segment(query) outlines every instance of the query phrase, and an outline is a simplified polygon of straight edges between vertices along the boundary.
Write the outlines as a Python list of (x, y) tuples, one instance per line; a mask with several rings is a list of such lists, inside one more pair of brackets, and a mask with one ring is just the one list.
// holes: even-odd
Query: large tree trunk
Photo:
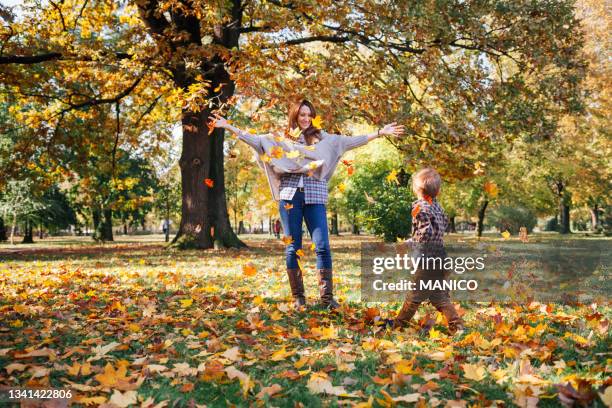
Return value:
[[(211, 109), (205, 109), (200, 112), (183, 111), (182, 117), (183, 135), (183, 143), (180, 163), (182, 182), (182, 212), (181, 223), (177, 234), (173, 241), (183, 248), (213, 248), (214, 241), (218, 241), (219, 245), (226, 247), (242, 247), (246, 246), (238, 238), (231, 227), (227, 208), (224, 179), (223, 152), (224, 129), (215, 129), (212, 134), (208, 135), (208, 118), (211, 114)], [(215, 87), (222, 81), (228, 84), (229, 78), (223, 69), (227, 78), (217, 78), (211, 86)], [(212, 189), (205, 184), (205, 179), (211, 179), (213, 183)], [(231, 85), (231, 94), (233, 94), (233, 83)], [(224, 89), (230, 86), (225, 84)]]
[(29, 244), (34, 243), (33, 238), (33, 231), (32, 222), (28, 220), (25, 221), (24, 230), (24, 235), (22, 240), (22, 244)]
[(456, 233), (457, 231), (456, 232), (455, 216), (451, 216), (453, 217), (449, 217), (449, 221), (448, 232), (451, 233)]
[[(225, 67), (229, 63), (218, 54), (207, 60), (203, 58), (200, 73), (209, 84), (210, 105), (201, 106), (202, 110), (195, 112), (186, 108), (182, 112), (182, 120), (183, 141), (180, 161), (182, 194), (181, 222), (173, 242), (180, 248), (213, 248), (216, 241), (217, 247), (245, 247), (231, 228), (226, 202), (224, 179), (223, 153), (224, 129), (216, 129), (208, 136), (208, 118), (212, 112), (234, 95), (235, 85)], [(182, 2), (186, 12), (176, 9), (170, 12), (172, 24), (158, 16), (157, 1), (144, 1), (139, 4), (140, 15), (160, 46), (166, 48), (170, 43), (169, 52), (174, 53), (178, 42), (176, 33), (181, 32), (180, 44), (184, 47), (193, 46), (195, 50), (203, 45), (201, 22), (191, 8), (191, 2)], [(232, 21), (214, 27), (212, 43), (230, 50), (238, 46), (244, 6), (240, 0), (229, 2)], [(197, 82), (195, 78), (197, 74), (187, 69), (180, 55), (173, 55), (176, 59), (171, 67), (172, 77), (176, 87), (185, 90), (191, 85)], [(214, 184), (210, 189), (205, 183), (205, 179), (211, 179)]]
[(0, 216), (0, 242), (5, 241), (7, 240), (6, 227), (4, 223), (4, 221)]
[(481, 206), (478, 212), (477, 234), (477, 237), (481, 237), (484, 227), (484, 221), (486, 209), (488, 205), (489, 201), (485, 200)]

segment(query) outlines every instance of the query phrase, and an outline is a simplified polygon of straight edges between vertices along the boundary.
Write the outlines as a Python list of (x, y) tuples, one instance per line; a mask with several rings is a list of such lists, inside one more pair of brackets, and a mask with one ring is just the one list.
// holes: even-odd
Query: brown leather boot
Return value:
[(451, 303), (436, 304), (435, 306), (439, 312), (440, 311), (446, 317), (448, 324), (448, 330), (451, 335), (453, 335), (459, 331), (464, 330), (463, 321), (461, 317), (458, 314), (453, 304)]
[(294, 307), (298, 308), (305, 305), (306, 303), (305, 299), (302, 272), (299, 268), (297, 269), (291, 269), (287, 268), (287, 273), (289, 280), (291, 291), (294, 301)]
[(339, 308), (341, 306), (333, 299), (333, 278), (332, 269), (328, 269), (324, 268), (318, 270), (319, 280), (319, 287), (321, 300), (321, 304), (327, 308), (331, 310)]
[(399, 328), (406, 327), (415, 314), (418, 309), (420, 302), (414, 302), (407, 300), (403, 304), (401, 309), (394, 320), (393, 328)]

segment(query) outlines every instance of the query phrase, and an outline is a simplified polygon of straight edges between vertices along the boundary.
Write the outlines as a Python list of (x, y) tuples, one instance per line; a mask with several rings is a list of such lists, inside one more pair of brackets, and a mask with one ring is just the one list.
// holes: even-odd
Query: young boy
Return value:
[[(424, 254), (424, 259), (440, 257), (442, 261), (446, 255), (443, 243), (443, 237), (447, 224), (447, 218), (436, 198), (440, 190), (441, 178), (437, 171), (432, 168), (424, 168), (412, 176), (412, 188), (418, 199), (412, 203), (412, 240), (419, 248), (419, 253)], [(417, 286), (416, 290), (408, 291), (404, 303), (393, 323), (394, 328), (406, 326), (416, 312), (421, 302), (428, 300), (435, 306), (437, 310), (444, 314), (449, 324), (449, 331), (452, 335), (463, 328), (463, 322), (457, 313), (447, 290), (418, 289), (419, 280), (443, 280), (447, 274), (438, 262), (431, 262), (429, 267), (419, 268), (415, 275)]]

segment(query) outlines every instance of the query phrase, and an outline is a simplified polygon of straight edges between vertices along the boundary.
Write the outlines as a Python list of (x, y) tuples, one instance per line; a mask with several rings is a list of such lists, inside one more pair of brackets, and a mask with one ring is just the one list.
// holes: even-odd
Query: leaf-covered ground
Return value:
[[(609, 323), (612, 313), (609, 305), (566, 306), (534, 303), (527, 305), (462, 304), (467, 331), (450, 337), (441, 318), (430, 305), (421, 308), (414, 325), (404, 331), (388, 332), (370, 322), (391, 315), (398, 304), (369, 306), (359, 303), (359, 244), (370, 237), (333, 237), (336, 294), (344, 305), (340, 313), (330, 313), (315, 306), (317, 292), (313, 252), (306, 250), (305, 279), (309, 307), (300, 313), (290, 308), (281, 242), (263, 237), (248, 237), (249, 250), (197, 251), (175, 252), (145, 238), (100, 246), (81, 240), (46, 240), (32, 247), (2, 245), (0, 255), (0, 386), (28, 388), (47, 387), (72, 389), (74, 406), (254, 406), (383, 406), (406, 405), (431, 406), (553, 406), (579, 404), (610, 407), (612, 396), (610, 375), (612, 367)], [(418, 319), (437, 318), (437, 324), (427, 336), (419, 333)]]

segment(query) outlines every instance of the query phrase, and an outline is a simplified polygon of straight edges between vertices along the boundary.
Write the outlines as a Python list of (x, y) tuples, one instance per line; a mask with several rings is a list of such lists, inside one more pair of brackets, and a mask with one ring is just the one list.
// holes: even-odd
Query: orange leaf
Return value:
[(289, 211), (290, 210), (293, 208), (293, 205), (288, 203), (287, 202), (284, 206), (285, 210)]
[(250, 262), (244, 265), (243, 266), (243, 275), (248, 276), (254, 276), (257, 272), (257, 271), (254, 265)]
[(416, 217), (420, 212), (421, 209), (419, 204), (416, 204), (412, 211), (412, 217)]
[(283, 236), (282, 241), (287, 245), (291, 244), (293, 242), (293, 238), (290, 236)]
[(204, 181), (206, 185), (210, 188), (212, 188), (214, 184), (214, 181), (212, 179), (208, 178), (207, 177)]

